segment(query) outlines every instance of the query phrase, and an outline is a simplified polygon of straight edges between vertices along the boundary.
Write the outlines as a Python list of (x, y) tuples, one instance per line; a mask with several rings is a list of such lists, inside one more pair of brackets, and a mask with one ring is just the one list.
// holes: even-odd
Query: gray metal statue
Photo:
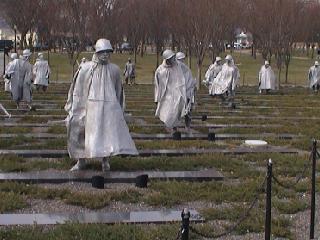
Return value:
[(318, 91), (320, 88), (320, 68), (318, 60), (317, 62), (316, 60), (314, 66), (310, 67), (308, 74), (309, 86), (314, 92), (318, 92)]
[(211, 86), (209, 90), (209, 94), (213, 96), (217, 95), (224, 99), (224, 94), (225, 94), (229, 97), (229, 101), (232, 102), (235, 94), (235, 90), (237, 85), (239, 84), (240, 76), (239, 70), (235, 64), (233, 59), (231, 55), (227, 55), (225, 59), (227, 61), (223, 65), (221, 70), (216, 77)]
[(210, 90), (212, 84), (213, 84), (215, 79), (219, 73), (222, 69), (222, 61), (221, 57), (216, 57), (215, 62), (209, 66), (209, 67), (205, 75), (205, 80), (204, 78), (203, 82)]
[(159, 118), (170, 130), (176, 131), (176, 128), (179, 123), (181, 119), (187, 115), (189, 111), (187, 108), (187, 101), (186, 80), (184, 74), (180, 65), (176, 60), (175, 55), (171, 50), (165, 50), (163, 53), (163, 62), (157, 69), (155, 73), (155, 98), (154, 100), (157, 105), (155, 116)]
[(6, 78), (10, 80), (11, 85), (12, 98), (16, 103), (18, 109), (21, 101), (25, 101), (30, 109), (31, 111), (32, 107), (31, 105), (32, 99), (32, 90), (31, 86), (32, 82), (32, 66), (29, 61), (30, 57), (32, 54), (29, 49), (25, 49), (22, 56), (18, 59), (13, 60), (7, 69)]
[(39, 90), (42, 86), (42, 90), (45, 92), (47, 89), (49, 83), (50, 69), (48, 62), (49, 61), (44, 60), (44, 58), (43, 53), (39, 53), (36, 62), (33, 67), (33, 73), (35, 77), (34, 81), (34, 85), (36, 85), (36, 89)]
[(192, 107), (195, 102), (196, 81), (193, 77), (190, 69), (184, 62), (185, 58), (185, 54), (181, 52), (179, 52), (176, 54), (176, 58), (183, 72), (185, 78), (186, 84), (186, 90), (187, 104), (187, 108), (188, 112), (185, 117), (185, 124), (187, 129), (191, 128), (190, 127), (191, 121), (191, 113)]
[(95, 53), (92, 60), (82, 64), (75, 75), (69, 91), (68, 98), (65, 109), (69, 113), (66, 121), (68, 133), (68, 149), (70, 157), (78, 160), (76, 164), (71, 170), (82, 170), (85, 166), (85, 159), (102, 158), (102, 170), (107, 172), (110, 168), (108, 157), (121, 154), (130, 155), (137, 155), (138, 153), (129, 132), (124, 116), (122, 107), (124, 98), (120, 73), (120, 69), (117, 65), (110, 63), (110, 56), (113, 50), (109, 40), (103, 39), (99, 39), (95, 46)]

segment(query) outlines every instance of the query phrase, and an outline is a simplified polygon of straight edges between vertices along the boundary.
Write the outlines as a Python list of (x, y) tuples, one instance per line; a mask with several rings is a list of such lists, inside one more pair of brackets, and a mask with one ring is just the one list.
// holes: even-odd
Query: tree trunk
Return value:
[(257, 57), (255, 44), (253, 42), (252, 47), (252, 53), (251, 53), (253, 58), (256, 59)]
[(141, 44), (141, 50), (140, 54), (141, 58), (143, 57), (144, 53), (144, 41), (142, 41)]
[(26, 33), (22, 33), (21, 36), (20, 42), (20, 46), (19, 47), (21, 51), (23, 50), (25, 45), (24, 46), (26, 35)]
[(212, 48), (211, 57), (211, 63), (214, 63), (215, 59), (215, 52)]
[(278, 68), (278, 89), (280, 89), (281, 83), (281, 68), (282, 67)]
[(234, 50), (234, 43), (235, 42), (231, 41), (230, 50), (231, 54), (233, 54)]
[(48, 46), (47, 55), (48, 55), (47, 58), (48, 63), (50, 66), (50, 48)]
[(261, 55), (262, 53), (262, 57), (264, 60), (268, 60), (268, 51), (266, 48), (262, 49)]
[(192, 62), (191, 47), (190, 48), (189, 46), (188, 51), (188, 65), (191, 70), (192, 68), (191, 69)]
[(137, 49), (135, 46), (134, 51), (134, 62), (136, 65), (137, 61)]
[(286, 68), (285, 71), (286, 69), (285, 76), (285, 82), (287, 85), (288, 81), (288, 76), (289, 68), (289, 64), (285, 64)]
[(175, 51), (175, 36), (176, 35), (172, 34), (172, 38), (171, 41), (172, 39), (171, 46), (171, 50), (174, 51)]
[(254, 57), (254, 44), (252, 44), (251, 49), (251, 56)]
[(202, 61), (198, 59), (197, 64), (197, 89), (200, 89), (201, 83), (201, 78), (202, 70), (201, 72), (202, 68)]
[(288, 78), (289, 66), (291, 59), (291, 53), (287, 53), (285, 56), (285, 64), (286, 68), (285, 77), (285, 83), (287, 84), (288, 82)]
[(32, 52), (33, 50), (33, 34), (30, 30), (30, 36), (28, 40), (29, 46), (29, 48)]
[(156, 45), (156, 68), (154, 69), (157, 69), (159, 65), (159, 56), (160, 50), (159, 52), (159, 47), (160, 46)]

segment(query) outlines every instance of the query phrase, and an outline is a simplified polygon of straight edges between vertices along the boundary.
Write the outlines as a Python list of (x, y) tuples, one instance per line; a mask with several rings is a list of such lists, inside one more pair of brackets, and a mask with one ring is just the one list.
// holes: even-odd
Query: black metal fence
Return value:
[(189, 232), (192, 232), (198, 235), (207, 239), (214, 239), (229, 235), (230, 234), (235, 231), (240, 224), (250, 217), (251, 210), (255, 207), (259, 199), (259, 196), (264, 193), (266, 198), (265, 225), (265, 240), (271, 240), (272, 216), (272, 181), (280, 186), (287, 189), (291, 189), (295, 187), (304, 177), (308, 169), (312, 166), (311, 187), (311, 204), (310, 227), (310, 240), (314, 239), (315, 231), (315, 216), (316, 204), (315, 200), (316, 196), (316, 164), (317, 158), (320, 158), (320, 155), (317, 149), (317, 141), (313, 140), (311, 152), (309, 156), (309, 160), (305, 163), (304, 167), (300, 174), (297, 177), (294, 183), (289, 185), (280, 181), (273, 173), (273, 169), (272, 168), (273, 164), (270, 158), (267, 164), (267, 173), (262, 183), (249, 207), (233, 226), (229, 227), (225, 232), (216, 234), (212, 231), (211, 233), (203, 233), (190, 225), (190, 212), (186, 209), (183, 210), (181, 214), (182, 222), (181, 227), (177, 235), (176, 240), (189, 240)]

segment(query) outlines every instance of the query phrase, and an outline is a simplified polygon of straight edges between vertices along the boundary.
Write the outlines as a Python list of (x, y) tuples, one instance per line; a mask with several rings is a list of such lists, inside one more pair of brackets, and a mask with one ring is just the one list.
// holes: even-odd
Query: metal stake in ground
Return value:
[(265, 228), (265, 240), (270, 240), (271, 238), (271, 203), (272, 185), (272, 161), (270, 158), (268, 164), (267, 178), (267, 182), (266, 197), (266, 209)]
[(182, 220), (181, 235), (181, 240), (188, 240), (189, 238), (189, 227), (190, 213), (188, 209), (186, 208), (182, 211), (181, 216)]
[(317, 149), (317, 142), (314, 138), (313, 142), (312, 155), (312, 182), (311, 201), (311, 210), (310, 229), (310, 239), (314, 239), (315, 221), (315, 203), (316, 185), (316, 167)]

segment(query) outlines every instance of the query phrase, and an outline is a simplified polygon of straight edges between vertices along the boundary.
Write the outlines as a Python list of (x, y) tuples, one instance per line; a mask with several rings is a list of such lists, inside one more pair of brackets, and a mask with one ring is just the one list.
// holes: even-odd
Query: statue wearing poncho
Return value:
[(313, 66), (309, 69), (308, 76), (310, 90), (311, 89), (315, 90), (313, 91), (318, 91), (320, 87), (320, 71), (319, 62), (317, 61), (316, 60), (314, 66)]
[(102, 63), (95, 54), (92, 61), (81, 64), (81, 66), (75, 76), (69, 92), (68, 100), (65, 108), (68, 113), (67, 121), (68, 137), (68, 150), (71, 158), (100, 158), (122, 154), (127, 154), (134, 155), (138, 154), (134, 143), (129, 133), (129, 130), (125, 121), (122, 107), (123, 101), (123, 93), (119, 67), (111, 63), (107, 60)]
[[(173, 128), (177, 126), (181, 119), (183, 117), (187, 114), (188, 110), (187, 108), (186, 83), (184, 75), (182, 70), (179, 64), (175, 60), (168, 64), (168, 60), (171, 58), (166, 58), (163, 62), (158, 68), (155, 73), (155, 101), (157, 105), (155, 116), (159, 117), (160, 120), (169, 128)], [(170, 57), (173, 58), (174, 54)]]
[(38, 90), (40, 86), (42, 86), (44, 91), (45, 91), (49, 83), (50, 69), (48, 62), (49, 61), (44, 60), (43, 55), (44, 54), (40, 53), (38, 54), (38, 58), (36, 62), (33, 67), (33, 73), (35, 77), (34, 81), (34, 85), (38, 86), (37, 87)]
[(11, 69), (11, 72), (12, 74), (13, 72), (10, 66), (12, 63), (13, 65), (14, 60), (18, 58), (18, 57), (17, 53), (12, 53), (10, 56), (11, 60), (7, 65), (5, 71), (4, 79), (5, 87), (5, 92), (11, 92), (11, 84), (10, 79), (6, 78), (9, 77), (9, 78), (11, 77), (8, 71), (8, 69)]
[(214, 81), (214, 80), (222, 69), (221, 59), (220, 57), (216, 57), (216, 59), (214, 63), (210, 65), (205, 75), (205, 80), (203, 80), (203, 83), (210, 89), (212, 84)]
[(211, 85), (210, 89), (209, 90), (209, 94), (214, 96), (217, 95), (222, 95), (226, 93), (230, 96), (234, 96), (236, 86), (238, 85), (240, 77), (239, 69), (236, 67), (231, 56), (229, 54), (226, 58), (227, 62), (223, 65), (221, 70), (216, 77)]
[(12, 99), (16, 102), (18, 108), (21, 101), (25, 101), (28, 105), (31, 110), (32, 92), (31, 88), (32, 80), (32, 66), (29, 61), (31, 54), (30, 49), (24, 49), (22, 59), (16, 59), (12, 61), (6, 70), (6, 76), (10, 79)]
[(269, 91), (270, 90), (275, 90), (276, 86), (275, 81), (275, 75), (268, 61), (265, 61), (265, 65), (262, 66), (259, 73), (259, 87), (260, 91), (263, 90)]

